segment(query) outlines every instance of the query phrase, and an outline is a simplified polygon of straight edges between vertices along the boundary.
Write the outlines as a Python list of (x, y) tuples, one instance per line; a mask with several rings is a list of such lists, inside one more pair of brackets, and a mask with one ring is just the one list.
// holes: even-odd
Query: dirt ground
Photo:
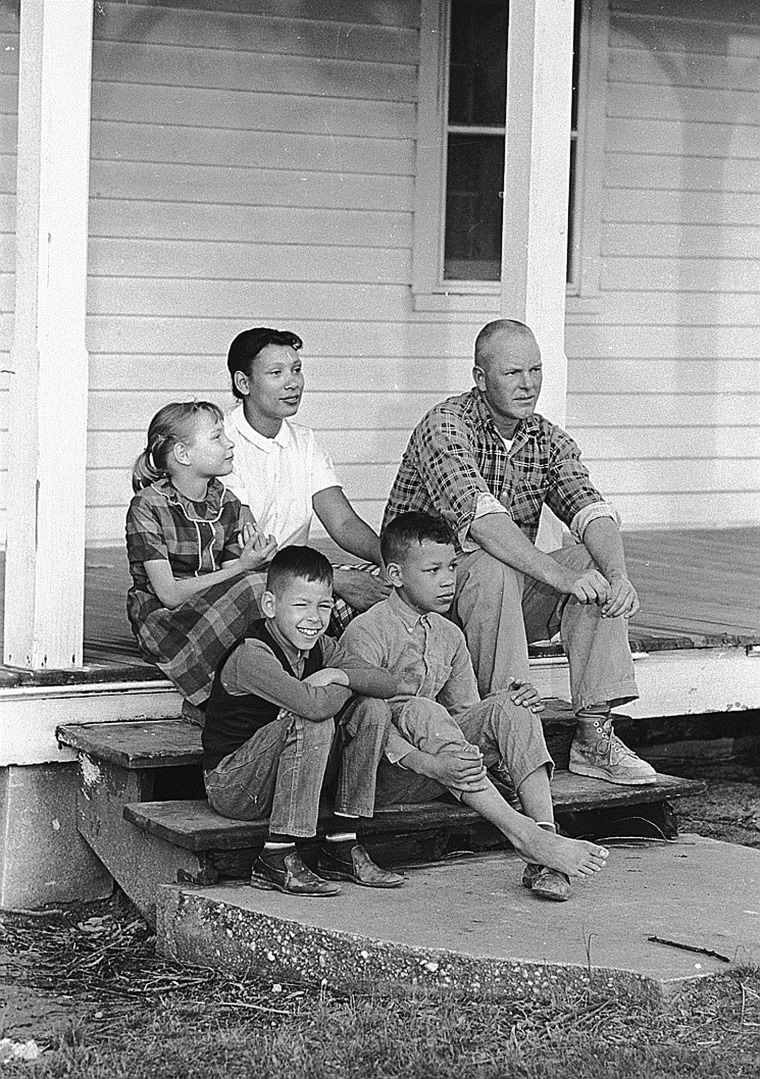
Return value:
[[(122, 896), (117, 895), (107, 902), (35, 915), (4, 915), (0, 917), (0, 1064), (3, 1059), (3, 1038), (19, 1044), (31, 1039), (42, 1048), (57, 1044), (81, 1024), (110, 1024), (118, 1017), (169, 991), (200, 985), (197, 974), (177, 969), (155, 957), (152, 933)], [(671, 763), (669, 771), (705, 781), (705, 792), (681, 799), (676, 806), (681, 830), (760, 849), (760, 757), (747, 760), (701, 761)]]

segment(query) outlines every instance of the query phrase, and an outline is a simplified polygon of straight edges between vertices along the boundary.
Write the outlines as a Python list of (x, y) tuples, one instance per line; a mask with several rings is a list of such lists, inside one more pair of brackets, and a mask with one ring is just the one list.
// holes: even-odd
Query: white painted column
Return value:
[(539, 408), (551, 421), (564, 425), (566, 410), (567, 360), (564, 352), (567, 239), (572, 84), (573, 0), (510, 0), (507, 66), (507, 96), (501, 298), (501, 317), (519, 319), (531, 327), (541, 348), (544, 366), (544, 384)]
[(22, 0), (21, 9), (16, 257), (16, 297), (9, 400), (9, 454), (4, 646), (4, 663), (31, 669), (81, 666), (83, 641), (84, 543), (88, 360), (85, 344), (92, 34), (92, 0)]

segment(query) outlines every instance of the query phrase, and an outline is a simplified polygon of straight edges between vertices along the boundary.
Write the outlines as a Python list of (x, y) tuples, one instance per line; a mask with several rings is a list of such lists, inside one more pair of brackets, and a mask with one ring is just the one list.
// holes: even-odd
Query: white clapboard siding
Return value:
[[(238, 282), (243, 274), (255, 269), (259, 280), (279, 282), (286, 278), (307, 282), (342, 282), (391, 284), (408, 278), (410, 271), (410, 252), (397, 248), (371, 248), (319, 245), (303, 248), (296, 244), (258, 244), (252, 253), (249, 243), (234, 243), (121, 240), (94, 240), (90, 246), (90, 271), (92, 277), (117, 279), (125, 266), (141, 278), (185, 280), (191, 278), (207, 280), (210, 276), (218, 288), (225, 290), (224, 282)], [(138, 288), (145, 287), (140, 280)]]
[(682, 154), (724, 158), (729, 157), (752, 157), (756, 150), (758, 133), (756, 124), (739, 124), (732, 128), (720, 123), (693, 123), (649, 118), (645, 120), (616, 118), (616, 122), (608, 130), (605, 144), (608, 151), (618, 153), (635, 152), (645, 146), (648, 153), (678, 156)]
[(572, 430), (575, 424), (583, 426), (606, 425), (612, 421), (624, 427), (659, 426), (673, 425), (687, 419), (692, 424), (702, 423), (725, 426), (757, 423), (760, 416), (760, 392), (739, 394), (718, 394), (708, 391), (698, 393), (688, 392), (677, 394), (656, 393), (624, 394), (611, 391), (606, 393), (582, 394), (571, 393), (568, 397), (568, 427)]
[[(660, 324), (695, 327), (747, 327), (756, 330), (758, 315), (757, 295), (753, 292), (733, 293), (726, 291), (671, 290), (656, 292), (648, 290), (607, 296), (600, 310), (608, 325), (632, 325), (649, 320)], [(754, 263), (756, 274), (759, 267)]]
[[(388, 101), (413, 101), (416, 88), (416, 70), (413, 64), (320, 57), (316, 65), (313, 57), (289, 57), (286, 63), (279, 55), (256, 52), (250, 49), (251, 39), (247, 36), (225, 51), (225, 63), (219, 64), (219, 48), (209, 46), (201, 39), (186, 47), (155, 45), (141, 41), (115, 42), (96, 38), (97, 46), (93, 54), (93, 78), (95, 82), (121, 80), (146, 86), (164, 85), (168, 80), (189, 87), (228, 90), (292, 94), (299, 93)], [(251, 19), (252, 29), (259, 20)]]
[(739, 491), (692, 492), (688, 493), (673, 492), (615, 496), (613, 501), (621, 516), (624, 528), (635, 529), (721, 528), (746, 526), (748, 522), (757, 522), (757, 490)]
[(760, 456), (750, 460), (725, 459), (721, 460), (701, 460), (696, 474), (691, 459), (661, 459), (639, 458), (634, 461), (620, 460), (609, 462), (596, 462), (593, 467), (593, 482), (604, 492), (615, 491), (615, 500), (621, 496), (669, 493), (709, 492), (717, 490), (743, 492), (760, 488)]
[[(711, 192), (663, 191), (637, 192), (635, 199), (631, 199), (630, 194), (626, 189), (610, 189), (605, 194), (603, 210), (605, 219), (618, 223), (635, 222), (710, 226), (720, 222), (726, 226), (756, 226), (760, 220), (760, 194), (752, 192), (715, 191)], [(614, 131), (618, 126), (616, 122), (609, 130)]]
[(757, 436), (756, 423), (731, 426), (712, 425), (626, 428), (607, 426), (584, 427), (577, 424), (573, 426), (573, 433), (582, 447), (585, 461), (595, 468), (597, 462), (611, 462), (617, 459), (633, 462), (643, 459), (686, 459), (700, 462), (723, 458), (747, 460), (760, 457), (760, 441)]
[(619, 326), (600, 325), (591, 327), (584, 325), (573, 328), (573, 355), (586, 357), (596, 355), (616, 355), (622, 352), (626, 355), (673, 357), (686, 355), (695, 358), (711, 359), (758, 358), (758, 327), (722, 327), (680, 326), (676, 327), (642, 323), (628, 326), (622, 338)]
[(754, 225), (739, 227), (726, 224), (702, 225), (659, 223), (649, 225), (642, 223), (608, 223), (602, 231), (602, 256), (633, 256), (656, 257), (668, 256), (676, 249), (679, 254), (679, 261), (695, 258), (722, 259), (755, 259), (760, 245), (760, 221)]
[[(249, 248), (251, 236), (259, 244), (295, 246), (305, 251), (303, 240), (307, 227), (313, 245), (381, 248), (410, 250), (412, 238), (412, 216), (410, 211), (386, 211), (374, 207), (364, 210), (349, 210), (338, 208), (239, 206), (229, 206), (217, 203), (188, 205), (159, 200), (141, 203), (137, 200), (100, 198), (91, 204), (90, 227), (93, 235), (90, 241), (91, 257), (97, 269), (99, 255), (106, 254), (112, 240), (131, 240), (149, 244), (168, 240), (176, 244), (204, 241), (214, 244), (237, 243)], [(139, 259), (141, 249), (137, 243), (132, 252)]]
[(344, 25), (337, 16), (337, 4), (323, 5), (321, 19), (312, 2), (294, 29), (294, 12), (283, 4), (268, 3), (266, 10), (271, 17), (280, 10), (282, 15), (253, 23), (249, 15), (258, 13), (254, 4), (247, 4), (248, 14), (228, 14), (221, 29), (213, 11), (187, 6), (182, 21), (164, 18), (155, 19), (155, 6), (132, 3), (109, 10), (104, 19), (96, 9), (96, 34), (102, 40), (182, 47), (189, 41), (213, 40), (216, 48), (240, 49), (243, 41), (252, 52), (288, 56), (332, 55), (338, 58), (349, 55), (352, 59), (379, 62), (416, 64), (417, 44), (414, 26), (394, 25), (382, 26), (357, 24), (354, 18)]
[(338, 208), (346, 204), (355, 209), (378, 208), (388, 210), (410, 209), (412, 202), (412, 181), (410, 176), (377, 176), (368, 184), (366, 174), (322, 172), (312, 169), (268, 169), (256, 167), (255, 158), (250, 168), (238, 164), (226, 166), (173, 165), (154, 162), (92, 161), (91, 191), (94, 198), (106, 192), (109, 198), (129, 198), (146, 201), (169, 199), (176, 202), (206, 202), (244, 205), (254, 190), (263, 205), (315, 206), (319, 208)]
[[(305, 423), (318, 429), (342, 427), (360, 430), (365, 426), (408, 431), (422, 414), (435, 403), (439, 395), (418, 393), (374, 393), (347, 391), (339, 393), (311, 392), (301, 407), (299, 416)], [(146, 430), (153, 412), (167, 400), (165, 395), (156, 395), (154, 391), (120, 392), (90, 390), (89, 422), (91, 430)], [(221, 406), (229, 404), (228, 393), (210, 392), (207, 397)]]
[(193, 128), (192, 144), (187, 141), (187, 126), (170, 126), (153, 123), (132, 123), (126, 130), (117, 122), (96, 122), (92, 124), (92, 160), (105, 162), (124, 161), (177, 165), (187, 164), (228, 168), (230, 160), (247, 164), (264, 163), (269, 170), (294, 170), (299, 173), (316, 171), (361, 174), (411, 174), (413, 170), (413, 143), (409, 140), (333, 136), (327, 146), (322, 136), (291, 133), (286, 141), (280, 133)]
[[(358, 4), (353, 0), (101, 0), (95, 7), (88, 327), (91, 390), (88, 459), (88, 534), (91, 544), (120, 541), (129, 494), (129, 471), (152, 413), (170, 399), (206, 398), (231, 406), (225, 362), (229, 341), (244, 327), (259, 324), (292, 328), (303, 336), (307, 392), (298, 418), (316, 428), (359, 512), (378, 526), (387, 491), (413, 425), (430, 405), (469, 386), (473, 340), (484, 319), (478, 312), (415, 312), (411, 297), (419, 0)], [(611, 0), (603, 142), (603, 202), (598, 294), (588, 315), (575, 316), (568, 328), (568, 421), (598, 482), (621, 509), (628, 528), (736, 524), (760, 521), (760, 259), (760, 15), (754, 0)], [(0, 361), (12, 334), (17, 27), (5, 5), (0, 15), (0, 93)], [(4, 384), (0, 379), (0, 450), (5, 421)]]
[[(394, 357), (348, 357), (312, 356), (305, 348), (300, 352), (308, 395), (313, 391), (343, 392), (350, 386), (373, 392), (416, 392), (437, 393), (443, 396), (458, 393), (469, 387), (471, 363), (461, 360), (421, 357), (411, 360)], [(145, 369), (151, 370), (151, 389), (168, 395), (199, 394), (204, 388), (227, 389), (230, 384), (226, 366), (226, 355), (217, 358), (188, 355), (147, 355), (131, 358), (125, 362), (117, 355), (92, 354), (90, 360), (90, 378), (93, 389), (108, 390), (130, 390), (145, 389)]]
[(760, 288), (760, 268), (756, 260), (733, 260), (722, 257), (673, 261), (673, 257), (665, 258), (609, 257), (604, 260), (601, 276), (602, 288), (617, 298), (626, 292), (646, 290), (673, 291), (685, 293), (710, 292), (717, 295), (749, 293), (755, 298)]
[[(480, 321), (448, 323), (432, 318), (415, 333), (403, 322), (375, 321), (377, 313), (373, 308), (367, 321), (357, 320), (351, 323), (338, 319), (317, 320), (315, 312), (309, 311), (309, 319), (298, 319), (295, 325), (311, 355), (326, 354), (337, 356), (376, 356), (382, 354), (395, 357), (406, 357), (412, 362), (419, 356), (439, 356), (457, 357), (470, 364), (474, 339), (481, 325)], [(212, 315), (180, 318), (169, 316), (160, 320), (147, 316), (92, 316), (89, 321), (88, 349), (92, 354), (122, 350), (125, 355), (163, 353), (172, 355), (196, 353), (214, 358), (224, 355), (233, 336), (242, 328), (239, 319), (218, 319)], [(265, 313), (256, 308), (244, 325), (251, 325), (254, 315)], [(270, 319), (283, 313), (279, 309), (266, 312)], [(258, 300), (258, 290), (251, 286), (252, 301)], [(157, 340), (157, 329), (162, 332)]]
[(327, 116), (330, 136), (367, 136), (367, 132), (378, 138), (413, 138), (415, 133), (415, 107), (412, 103), (363, 100), (360, 105), (348, 98), (335, 98), (325, 101), (323, 96), (302, 96), (297, 93), (272, 95), (265, 93), (226, 91), (221, 89), (160, 85), (151, 85), (149, 110), (146, 115), (146, 89), (138, 84), (101, 82), (98, 87), (98, 98), (91, 103), (93, 120), (114, 120), (126, 123), (144, 122), (147, 114), (153, 123), (186, 127), (191, 118), (201, 118), (203, 127), (223, 131), (228, 129), (252, 132), (312, 133), (324, 128)]
[(13, 314), (15, 279), (16, 149), (18, 74), (18, 13), (3, 4), (0, 8), (0, 541), (4, 540), (7, 467), (7, 440), (8, 374), (13, 327)]
[(696, 360), (685, 357), (675, 359), (647, 358), (621, 358), (612, 359), (576, 360), (573, 364), (573, 393), (592, 393), (613, 385), (617, 393), (650, 393), (654, 390), (678, 394), (698, 391), (704, 393), (742, 393), (756, 389), (756, 362), (751, 359), (724, 361), (718, 366), (711, 360)]
[(652, 155), (645, 153), (609, 154), (606, 169), (606, 180), (611, 186), (635, 189), (711, 191), (724, 186), (731, 191), (756, 192), (760, 181), (760, 161), (748, 159), (723, 159), (719, 157), (704, 158), (697, 155), (661, 156), (656, 159), (656, 167)]
[[(341, 475), (345, 466), (351, 464), (363, 466), (367, 462), (398, 466), (408, 440), (408, 430), (344, 430), (342, 425), (334, 428), (321, 428), (319, 432), (319, 443), (334, 459), (340, 461)], [(145, 444), (145, 431), (142, 427), (131, 431), (107, 431), (91, 430), (88, 442), (88, 468), (97, 469), (107, 460), (113, 468), (129, 470)], [(0, 461), (4, 450), (5, 432), (0, 429)]]
[(611, 0), (604, 156), (600, 288), (595, 317), (568, 328), (569, 375), (568, 428), (578, 438), (595, 479), (621, 510), (630, 528), (756, 523), (760, 518), (760, 394), (760, 274), (757, 257), (760, 240), (760, 10), (749, 0), (714, 0), (696, 5), (686, 0)]

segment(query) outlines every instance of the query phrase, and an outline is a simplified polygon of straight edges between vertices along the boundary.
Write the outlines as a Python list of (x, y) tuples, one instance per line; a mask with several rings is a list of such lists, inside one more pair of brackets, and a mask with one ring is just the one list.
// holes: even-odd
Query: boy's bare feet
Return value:
[(515, 834), (509, 837), (515, 849), (526, 861), (557, 870), (573, 878), (589, 876), (605, 867), (609, 853), (608, 849), (587, 841), (570, 839), (542, 829), (526, 817), (515, 829)]

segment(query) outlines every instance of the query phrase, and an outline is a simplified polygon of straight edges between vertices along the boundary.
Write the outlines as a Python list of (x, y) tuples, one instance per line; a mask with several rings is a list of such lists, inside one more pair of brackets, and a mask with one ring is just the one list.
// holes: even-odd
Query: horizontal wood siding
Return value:
[(304, 337), (308, 392), (299, 418), (314, 425), (334, 457), (349, 494), (376, 525), (411, 426), (435, 399), (468, 384), (471, 346), (478, 316), (456, 320), (413, 313), (410, 293), (419, 7), (413, 2), (347, 4), (341, 0), (193, 4), (104, 2), (95, 12), (89, 315), (88, 344), (91, 354), (90, 433), (88, 481), (89, 532), (92, 543), (119, 539), (129, 490), (129, 468), (152, 412), (168, 400), (196, 395), (230, 405), (224, 360), (229, 342), (240, 329), (257, 324), (292, 327)]
[(600, 486), (612, 497), (629, 527), (699, 526), (756, 523), (760, 520), (760, 195), (760, 8), (750, 0), (708, 0), (697, 5), (688, 0), (611, 0), (600, 292), (597, 313), (568, 327), (569, 376), (568, 425), (581, 443)]
[[(293, 327), (305, 340), (307, 394), (299, 417), (317, 428), (357, 507), (375, 526), (411, 427), (430, 404), (469, 385), (472, 341), (490, 312), (414, 312), (411, 297), (419, 6), (415, 0), (140, 0), (102, 0), (95, 6), (88, 318), (91, 381), (88, 462), (88, 541), (119, 542), (129, 494), (129, 469), (152, 413), (168, 400), (199, 396), (230, 404), (224, 361), (230, 338), (250, 324)], [(760, 261), (755, 257), (760, 239), (760, 15), (753, 0), (611, 0), (599, 296), (568, 325), (569, 383), (568, 421), (600, 486), (618, 505), (629, 528), (721, 524), (760, 521)], [(12, 333), (18, 33), (12, 7), (0, 5), (0, 366), (5, 370)], [(4, 461), (8, 375), (0, 375), (0, 461)]]
[(18, 84), (19, 13), (13, 5), (1, 4), (0, 9), (0, 542), (4, 543), (7, 465), (6, 451), (8, 422), (7, 418), (10, 351), (12, 341), (15, 280), (16, 157)]

